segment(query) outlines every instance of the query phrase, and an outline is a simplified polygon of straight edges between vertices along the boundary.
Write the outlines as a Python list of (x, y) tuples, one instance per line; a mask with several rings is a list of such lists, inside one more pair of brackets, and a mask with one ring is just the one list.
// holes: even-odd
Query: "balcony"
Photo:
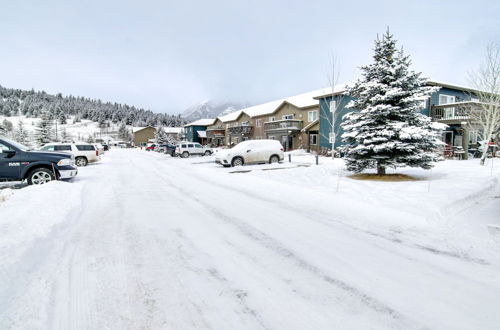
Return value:
[(229, 134), (234, 135), (251, 135), (253, 131), (253, 126), (248, 122), (244, 122), (242, 123), (236, 123), (229, 127), (228, 126), (228, 130)]
[(431, 111), (431, 117), (433, 121), (437, 121), (445, 123), (451, 123), (465, 121), (469, 120), (469, 115), (471, 107), (477, 106), (479, 102), (471, 101), (461, 102), (449, 104), (437, 105), (432, 106)]
[(265, 122), (264, 125), (264, 130), (267, 132), (275, 132), (286, 131), (286, 132), (290, 131), (294, 132), (299, 131), (303, 128), (303, 124), (302, 120), (284, 119), (286, 120), (280, 120), (269, 122)]
[(218, 128), (209, 128), (206, 130), (208, 139), (209, 138), (217, 138), (224, 137), (225, 135), (225, 129), (221, 127), (216, 127)]

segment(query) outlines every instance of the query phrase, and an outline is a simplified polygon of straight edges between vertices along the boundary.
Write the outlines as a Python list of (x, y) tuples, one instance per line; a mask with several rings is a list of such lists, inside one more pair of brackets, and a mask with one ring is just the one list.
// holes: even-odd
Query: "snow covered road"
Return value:
[(250, 174), (231, 174), (219, 167), (194, 163), (191, 159), (177, 159), (137, 150), (113, 150), (106, 154), (102, 163), (82, 169), (74, 183), (58, 182), (39, 187), (24, 188), (0, 206), (0, 329), (350, 329), (497, 329), (500, 322), (500, 250), (492, 250), (490, 245), (481, 245), (465, 250), (454, 243), (444, 228), (430, 226), (416, 214), (406, 210), (330, 194), (312, 187)]

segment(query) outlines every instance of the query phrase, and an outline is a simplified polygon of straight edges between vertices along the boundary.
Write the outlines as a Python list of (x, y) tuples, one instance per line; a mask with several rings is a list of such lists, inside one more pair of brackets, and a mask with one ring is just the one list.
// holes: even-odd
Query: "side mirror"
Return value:
[(250, 149), (246, 151), (247, 153), (251, 151)]
[(16, 151), (14, 150), (2, 150), (2, 154), (3, 154), (5, 158), (9, 158), (13, 157), (16, 153)]

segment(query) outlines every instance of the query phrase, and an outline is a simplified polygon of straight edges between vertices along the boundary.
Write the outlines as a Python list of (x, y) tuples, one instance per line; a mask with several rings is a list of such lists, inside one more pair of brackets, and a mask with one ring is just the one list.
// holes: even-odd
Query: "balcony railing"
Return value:
[(225, 135), (225, 130), (222, 128), (218, 128), (220, 129), (207, 129), (207, 137), (209, 138), (224, 137)]
[(252, 134), (253, 130), (253, 128), (251, 125), (247, 124), (240, 124), (236, 126), (228, 127), (228, 133), (233, 135), (246, 134)]
[(217, 131), (221, 130), (224, 131), (224, 126), (220, 125), (218, 126), (213, 127), (209, 127), (205, 130), (208, 132), (209, 131)]
[(265, 122), (264, 125), (264, 130), (267, 131), (299, 131), (301, 130), (303, 126), (303, 122), (300, 120), (287, 119), (285, 120), (280, 120), (269, 122)]
[(469, 114), (471, 109), (480, 105), (480, 103), (476, 101), (464, 101), (450, 104), (436, 105), (432, 106), (431, 111), (431, 118), (436, 121), (450, 121), (467, 120), (470, 118)]

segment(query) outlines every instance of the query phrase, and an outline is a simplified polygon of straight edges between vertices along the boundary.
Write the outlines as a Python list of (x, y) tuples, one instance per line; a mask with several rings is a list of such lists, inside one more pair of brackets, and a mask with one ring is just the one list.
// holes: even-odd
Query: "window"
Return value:
[(334, 100), (333, 100), (329, 102), (329, 109), (331, 113), (332, 111), (332, 113), (336, 111), (337, 105), (336, 101)]
[(57, 151), (71, 151), (71, 145), (56, 145), (55, 147), (54, 145), (54, 150)]
[(199, 144), (195, 144), (195, 147), (197, 148), (201, 148), (203, 147)]
[(261, 127), (262, 125), (262, 119), (256, 119), (255, 122), (256, 123), (256, 127)]
[(478, 131), (470, 131), (469, 134), (469, 144), (477, 144), (478, 140)]
[(308, 121), (311, 122), (315, 121), (317, 118), (317, 111), (309, 111), (308, 114)]
[(317, 145), (317, 139), (318, 135), (316, 134), (310, 134), (310, 138), (309, 141), (310, 145)]
[(41, 148), (41, 150), (50, 151), (54, 151), (54, 146), (43, 146), (45, 147)]
[(95, 151), (95, 147), (92, 145), (76, 145), (76, 148), (80, 151)]
[(335, 134), (332, 132), (330, 132), (329, 135), (329, 143), (334, 143), (335, 141)]
[(182, 144), (181, 147), (183, 148), (187, 148), (187, 145), (186, 144)]
[(192, 148), (195, 146), (192, 144), (188, 144), (188, 148)]
[(10, 148), (3, 144), (0, 144), (0, 150), (5, 151), (11, 150), (10, 149)]
[(440, 94), (439, 97), (439, 105), (441, 105), (455, 103), (455, 96), (446, 95), (444, 94)]
[(292, 120), (294, 119), (294, 115), (292, 114), (288, 114), (290, 115), (286, 115), (282, 116), (282, 119), (285, 120)]
[(269, 117), (269, 122), (274, 122), (275, 121), (275, 117)]

